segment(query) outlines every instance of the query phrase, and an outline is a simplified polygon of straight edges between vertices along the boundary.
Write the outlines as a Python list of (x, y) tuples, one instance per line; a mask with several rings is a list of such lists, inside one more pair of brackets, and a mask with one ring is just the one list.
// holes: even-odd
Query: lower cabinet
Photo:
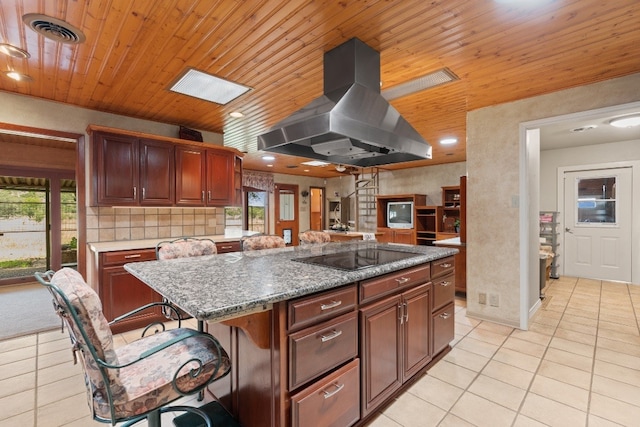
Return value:
[(415, 244), (415, 229), (405, 229), (383, 228), (378, 228), (377, 231), (383, 233), (378, 239), (380, 242), (387, 243)]
[(352, 425), (360, 419), (359, 403), (360, 399), (359, 374), (360, 370), (359, 360), (355, 359), (348, 364), (310, 386), (295, 394), (291, 398), (292, 418), (291, 423), (292, 427), (315, 426), (334, 426), (339, 427)]
[[(99, 255), (99, 284), (97, 290), (103, 305), (103, 312), (108, 322), (117, 317), (148, 303), (162, 301), (162, 297), (148, 286), (125, 270), (123, 265), (130, 262), (156, 260), (155, 249), (104, 252)], [(150, 322), (166, 320), (161, 312), (161, 308), (157, 307), (134, 315), (112, 326), (112, 333), (119, 333), (147, 326)]]
[(274, 304), (271, 309), (216, 323), (206, 323), (208, 331), (217, 337), (231, 357), (232, 366), (230, 375), (209, 385), (208, 389), (236, 418), (243, 427), (287, 427), (310, 426), (314, 427), (363, 425), (384, 405), (404, 388), (447, 348), (453, 337), (453, 256), (442, 261), (438, 260), (322, 292)]
[(365, 416), (374, 410), (431, 360), (430, 336), (431, 332), (431, 286), (429, 282), (400, 294), (389, 297), (360, 309), (362, 333), (361, 343), (362, 375), (361, 381), (363, 394), (362, 405), (362, 416)]

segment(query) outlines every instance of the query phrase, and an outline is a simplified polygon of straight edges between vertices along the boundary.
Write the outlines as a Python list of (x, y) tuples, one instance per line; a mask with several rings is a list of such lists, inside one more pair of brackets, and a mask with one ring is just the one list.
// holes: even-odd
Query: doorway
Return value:
[(47, 173), (34, 170), (27, 176), (0, 167), (0, 240), (3, 249), (0, 255), (0, 284), (12, 284), (33, 281), (34, 271), (56, 270), (64, 266), (76, 268), (78, 241), (76, 187), (73, 173)]
[(631, 238), (632, 222), (631, 208), (633, 196), (632, 189), (632, 167), (621, 168), (564, 171), (564, 221), (565, 263), (564, 274), (573, 277), (584, 277), (605, 280), (631, 282), (632, 250)]
[(326, 222), (324, 216), (325, 209), (324, 200), (325, 199), (324, 194), (325, 189), (322, 187), (310, 187), (310, 218), (309, 222), (311, 230), (315, 230), (320, 231), (326, 228)]
[(290, 184), (275, 184), (275, 234), (283, 237), (287, 245), (298, 245), (299, 222), (298, 215), (299, 210), (298, 193), (298, 186)]

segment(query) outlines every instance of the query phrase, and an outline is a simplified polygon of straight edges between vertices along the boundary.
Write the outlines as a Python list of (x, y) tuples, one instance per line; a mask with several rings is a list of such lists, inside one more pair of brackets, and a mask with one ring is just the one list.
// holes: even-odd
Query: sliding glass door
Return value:
[(58, 269), (63, 266), (77, 267), (77, 207), (75, 182), (72, 175), (52, 173), (40, 177), (8, 175), (6, 171), (1, 171), (0, 184), (0, 284), (8, 284), (33, 281), (33, 272), (51, 269)]

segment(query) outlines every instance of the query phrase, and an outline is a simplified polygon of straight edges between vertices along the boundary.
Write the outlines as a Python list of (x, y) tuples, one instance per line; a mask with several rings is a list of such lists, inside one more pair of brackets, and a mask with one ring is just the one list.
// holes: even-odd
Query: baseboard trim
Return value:
[(520, 325), (518, 321), (512, 321), (514, 322), (506, 321), (503, 319), (491, 316), (487, 316), (479, 313), (471, 312), (467, 309), (467, 316), (478, 320), (489, 321), (502, 325), (520, 329)]

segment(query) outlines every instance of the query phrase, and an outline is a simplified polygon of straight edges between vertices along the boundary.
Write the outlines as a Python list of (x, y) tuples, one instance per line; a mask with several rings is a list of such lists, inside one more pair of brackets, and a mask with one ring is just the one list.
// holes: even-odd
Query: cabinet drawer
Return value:
[(133, 262), (153, 260), (157, 259), (156, 258), (155, 249), (140, 249), (142, 250), (119, 251), (106, 252), (102, 254), (103, 258), (103, 265), (122, 265), (126, 263)]
[(352, 425), (360, 419), (359, 405), (360, 401), (359, 360), (355, 359), (350, 363), (291, 397), (292, 426), (297, 427), (311, 425), (321, 427), (327, 426), (344, 427)]
[(237, 252), (241, 251), (240, 241), (234, 241), (230, 242), (216, 242), (217, 253)]
[(453, 271), (455, 263), (454, 262), (454, 256), (450, 256), (445, 258), (434, 261), (431, 264), (431, 275), (433, 278), (441, 276)]
[(303, 330), (289, 336), (289, 358), (290, 362), (289, 385), (291, 390), (349, 360), (356, 357), (358, 344), (358, 330), (357, 313), (354, 311), (323, 323)]
[(450, 304), (435, 312), (433, 316), (433, 329), (434, 345), (433, 354), (434, 356), (447, 347), (454, 338), (454, 316), (455, 310), (454, 303), (450, 303)]
[(433, 280), (434, 297), (433, 300), (433, 309), (437, 309), (446, 304), (453, 302), (455, 297), (455, 277), (453, 273), (452, 273), (443, 277), (439, 277)]
[(290, 330), (295, 329), (315, 323), (346, 312), (352, 310), (356, 304), (357, 297), (356, 284), (341, 288), (316, 295), (295, 300), (288, 303), (288, 326)]
[(390, 294), (398, 290), (414, 285), (429, 282), (430, 278), (430, 264), (426, 264), (411, 268), (398, 272), (391, 273), (380, 277), (361, 282), (360, 289), (360, 302), (365, 303), (379, 297)]

